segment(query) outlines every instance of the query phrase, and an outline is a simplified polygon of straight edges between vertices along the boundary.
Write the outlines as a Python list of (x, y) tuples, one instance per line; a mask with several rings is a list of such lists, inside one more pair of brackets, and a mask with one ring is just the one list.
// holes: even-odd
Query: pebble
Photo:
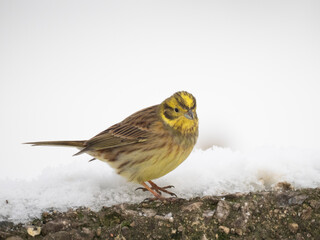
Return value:
[(135, 216), (140, 214), (142, 213), (139, 213), (136, 211), (128, 209), (127, 209), (123, 211), (125, 215), (129, 215), (130, 217), (130, 215)]
[(229, 234), (230, 230), (231, 229), (225, 226), (219, 226), (219, 230), (224, 232), (225, 234)]
[(242, 236), (243, 234), (243, 233), (242, 229), (238, 228), (236, 228), (235, 231), (237, 235)]
[(206, 218), (210, 218), (214, 215), (215, 211), (211, 210), (206, 210), (204, 211), (202, 216)]
[(196, 202), (194, 203), (193, 203), (183, 207), (182, 208), (181, 210), (184, 211), (189, 211), (189, 212), (193, 211), (200, 210), (200, 208), (203, 204), (203, 202)]
[(91, 235), (91, 230), (89, 228), (83, 227), (82, 230), (84, 233), (89, 235), (90, 233)]
[(42, 231), (45, 235), (52, 232), (56, 232), (60, 231), (66, 227), (66, 226), (70, 224), (70, 222), (68, 221), (62, 220), (64, 221), (59, 220), (57, 221), (52, 221), (48, 222), (43, 226)]
[(217, 217), (219, 222), (224, 222), (226, 220), (230, 213), (230, 208), (229, 204), (225, 201), (219, 201), (217, 206), (216, 213), (216, 217)]
[(41, 231), (41, 227), (36, 227), (32, 226), (27, 228), (27, 232), (30, 236), (34, 237), (35, 236), (40, 235)]
[(147, 217), (152, 217), (156, 215), (156, 211), (153, 209), (142, 209), (143, 215)]
[(130, 227), (135, 227), (136, 223), (133, 221), (134, 222), (130, 223)]
[(201, 240), (208, 240), (208, 239), (205, 234), (201, 237)]
[(297, 223), (292, 223), (288, 224), (288, 226), (289, 230), (293, 233), (296, 233), (297, 232), (299, 227)]
[(290, 204), (288, 205), (298, 205), (303, 203), (308, 197), (309, 196), (303, 195), (297, 195), (299, 196), (295, 196), (289, 199), (288, 203)]

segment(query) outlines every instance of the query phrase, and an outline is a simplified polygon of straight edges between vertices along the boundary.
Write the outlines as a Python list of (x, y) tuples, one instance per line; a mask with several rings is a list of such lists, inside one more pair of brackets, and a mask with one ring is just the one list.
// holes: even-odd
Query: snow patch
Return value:
[[(268, 190), (279, 182), (286, 181), (298, 188), (308, 188), (320, 187), (320, 150), (304, 150), (296, 148), (259, 148), (251, 152), (243, 153), (224, 148), (214, 147), (206, 150), (195, 150), (183, 164), (167, 175), (155, 181), (159, 186), (174, 185), (173, 191), (180, 197), (185, 198), (207, 195), (219, 195), (229, 193)], [(97, 211), (103, 206), (109, 206), (120, 203), (137, 203), (148, 197), (152, 197), (150, 193), (135, 190), (139, 185), (126, 182), (126, 180), (116, 174), (107, 164), (97, 161), (90, 162), (73, 160), (67, 165), (45, 169), (37, 179), (25, 180), (0, 179), (0, 221), (7, 220), (15, 222), (24, 222), (36, 217), (40, 217), (43, 211), (51, 209), (62, 211), (81, 206), (85, 206)]]

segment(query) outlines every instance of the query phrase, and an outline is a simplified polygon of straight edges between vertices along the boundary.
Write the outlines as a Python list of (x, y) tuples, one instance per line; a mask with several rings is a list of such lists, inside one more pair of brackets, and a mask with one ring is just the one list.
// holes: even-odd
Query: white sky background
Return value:
[(0, 178), (33, 178), (39, 175), (44, 168), (66, 164), (72, 161), (85, 161), (91, 158), (85, 155), (72, 159), (73, 150), (64, 148), (32, 148), (20, 143), (30, 141), (87, 139), (139, 109), (159, 103), (176, 91), (187, 90), (196, 96), (198, 103), (198, 115), (200, 119), (200, 136), (198, 146), (204, 148), (216, 145), (242, 151), (249, 151), (259, 146), (293, 147), (320, 149), (320, 1), (314, 1), (80, 1), (0, 1), (0, 127), (1, 139)]

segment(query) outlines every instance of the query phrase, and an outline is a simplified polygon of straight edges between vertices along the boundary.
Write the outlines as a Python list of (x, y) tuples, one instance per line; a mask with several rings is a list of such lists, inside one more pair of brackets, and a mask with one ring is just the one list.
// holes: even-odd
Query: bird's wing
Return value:
[[(91, 150), (100, 150), (118, 147), (141, 142), (147, 141), (152, 134), (149, 129), (150, 125), (156, 118), (156, 106), (155, 106), (142, 110), (132, 115), (120, 123), (116, 124), (92, 138), (85, 142), (85, 147), (79, 152), (74, 155), (78, 155)], [(135, 116), (146, 116), (147, 113), (148, 118), (140, 118)]]
[(147, 140), (148, 136), (150, 135), (149, 131), (139, 128), (139, 127), (126, 124), (116, 124), (103, 132), (88, 140), (85, 144), (85, 148), (79, 152), (74, 155), (78, 155), (87, 151), (92, 150), (100, 150), (118, 147), (135, 143), (143, 142)]

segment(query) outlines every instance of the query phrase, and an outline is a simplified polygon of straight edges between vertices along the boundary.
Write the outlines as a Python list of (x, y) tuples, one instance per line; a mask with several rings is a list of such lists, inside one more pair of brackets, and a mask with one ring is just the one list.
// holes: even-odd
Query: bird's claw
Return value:
[(172, 196), (174, 196), (176, 199), (178, 197), (175, 193), (171, 192), (166, 192)]
[(175, 188), (173, 185), (167, 185), (169, 186), (161, 187), (162, 189)]
[(139, 187), (135, 189), (135, 191), (140, 190), (142, 190), (144, 192), (149, 191), (147, 189), (142, 187)]

